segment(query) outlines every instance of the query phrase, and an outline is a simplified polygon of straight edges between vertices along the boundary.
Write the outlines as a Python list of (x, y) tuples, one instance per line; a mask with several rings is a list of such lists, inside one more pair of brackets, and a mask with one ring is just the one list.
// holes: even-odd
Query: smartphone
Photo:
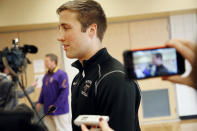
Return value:
[(127, 75), (129, 79), (143, 79), (155, 77), (166, 76), (181, 74), (183, 74), (185, 71), (185, 61), (183, 57), (177, 52), (175, 48), (163, 47), (153, 47), (155, 48), (151, 48), (139, 49), (129, 50), (125, 51), (123, 55), (124, 59), (125, 69)]
[(93, 115), (80, 115), (74, 120), (74, 124), (78, 126), (81, 126), (81, 124), (84, 124), (88, 126), (99, 126), (99, 119), (102, 118), (103, 120), (108, 122), (109, 121), (109, 117), (107, 116)]

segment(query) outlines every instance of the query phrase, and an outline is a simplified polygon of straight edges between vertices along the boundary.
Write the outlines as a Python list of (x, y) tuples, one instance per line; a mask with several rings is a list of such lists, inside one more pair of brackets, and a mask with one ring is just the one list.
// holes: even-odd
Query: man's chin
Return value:
[(68, 54), (66, 53), (67, 58), (72, 59), (76, 58), (76, 57), (70, 54)]

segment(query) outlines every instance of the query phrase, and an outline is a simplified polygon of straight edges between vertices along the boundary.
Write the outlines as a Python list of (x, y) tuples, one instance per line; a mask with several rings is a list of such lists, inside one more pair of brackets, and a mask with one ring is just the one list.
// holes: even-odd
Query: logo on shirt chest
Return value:
[(82, 95), (86, 97), (88, 97), (88, 93), (90, 88), (92, 84), (92, 81), (91, 80), (87, 80), (86, 79), (85, 84), (82, 89), (81, 92)]
[(51, 78), (47, 78), (45, 84), (47, 87), (49, 83), (50, 85), (54, 80), (54, 78), (52, 76)]

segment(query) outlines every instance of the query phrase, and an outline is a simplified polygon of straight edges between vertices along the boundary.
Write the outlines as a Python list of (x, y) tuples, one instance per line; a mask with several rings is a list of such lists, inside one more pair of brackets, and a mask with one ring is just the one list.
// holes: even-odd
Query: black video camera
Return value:
[(1, 51), (0, 52), (0, 72), (4, 72), (3, 71), (5, 67), (8, 68), (9, 71), (11, 75), (16, 75), (23, 72), (26, 68), (27, 64), (29, 64), (31, 63), (27, 57), (26, 59), (26, 54), (29, 53), (37, 53), (38, 50), (36, 46), (30, 45), (26, 45), (22, 46), (22, 47), (18, 45), (18, 40), (17, 38), (12, 41), (12, 48), (9, 48), (7, 47)]

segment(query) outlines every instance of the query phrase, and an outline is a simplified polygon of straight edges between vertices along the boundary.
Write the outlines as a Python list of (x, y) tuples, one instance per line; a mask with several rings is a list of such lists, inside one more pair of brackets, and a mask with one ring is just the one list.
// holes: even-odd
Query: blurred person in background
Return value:
[[(13, 82), (12, 81), (9, 76), (9, 70), (5, 67), (2, 65), (0, 67), (0, 109), (3, 110), (12, 110), (18, 105), (19, 101), (18, 99), (21, 98), (25, 97), (24, 92), (22, 90), (18, 90), (17, 88), (17, 84)], [(29, 94), (33, 92), (34, 92), (35, 89), (37, 85), (37, 84), (36, 80), (31, 86), (25, 89), (25, 92), (26, 90), (27, 94)]]
[[(68, 103), (69, 88), (68, 77), (66, 73), (58, 68), (57, 66), (58, 62), (58, 57), (54, 54), (50, 53), (45, 56), (45, 65), (48, 70), (43, 78), (43, 83), (42, 88), (39, 99), (36, 105), (36, 109), (39, 113), (43, 104), (44, 108), (44, 113), (47, 114), (44, 119), (44, 122), (50, 131), (72, 131), (71, 123), (71, 119), (69, 113), (69, 101)], [(53, 107), (57, 108), (56, 109), (55, 111), (51, 113), (46, 113)]]

